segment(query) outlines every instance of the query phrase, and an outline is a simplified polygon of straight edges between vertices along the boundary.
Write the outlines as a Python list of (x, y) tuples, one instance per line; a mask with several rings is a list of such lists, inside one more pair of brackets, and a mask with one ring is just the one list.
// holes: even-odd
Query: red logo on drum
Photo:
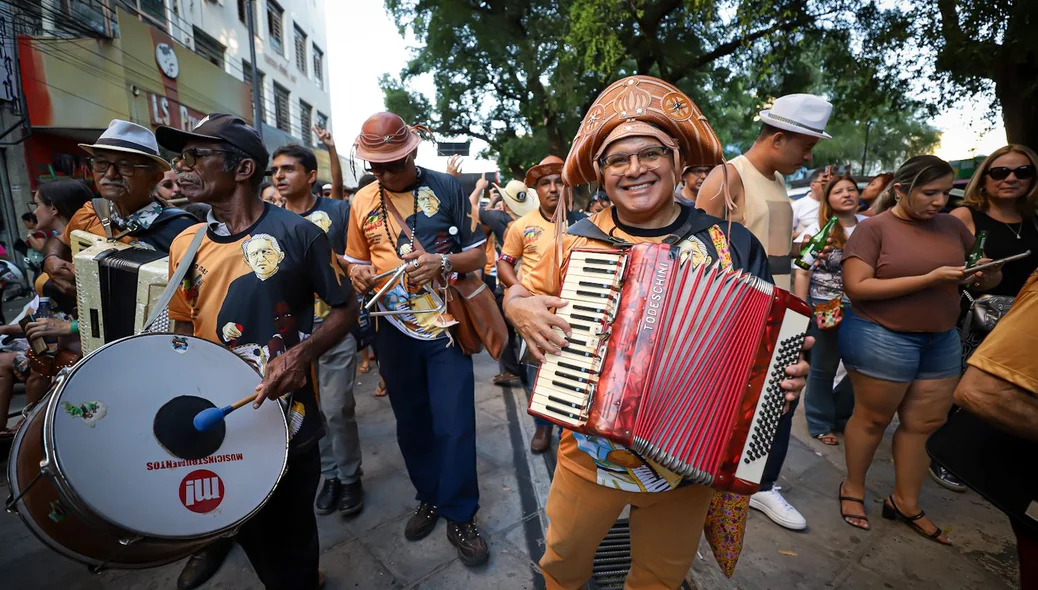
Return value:
[(223, 482), (217, 474), (205, 469), (199, 469), (188, 474), (180, 483), (179, 496), (182, 503), (188, 510), (202, 514), (213, 511), (221, 504), (225, 490)]

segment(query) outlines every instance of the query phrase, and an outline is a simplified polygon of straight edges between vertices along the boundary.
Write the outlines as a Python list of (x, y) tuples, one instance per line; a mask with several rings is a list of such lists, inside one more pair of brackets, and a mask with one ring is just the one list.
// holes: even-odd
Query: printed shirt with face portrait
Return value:
[[(555, 224), (538, 209), (521, 217), (509, 225), (501, 252), (502, 257), (507, 263), (512, 264), (521, 259), (520, 277), (532, 271), (544, 254), (549, 251), (555, 241)], [(566, 227), (586, 217), (582, 212), (572, 211), (567, 213)]]
[[(583, 478), (599, 485), (630, 492), (665, 492), (686, 484), (679, 475), (621, 445), (600, 437), (586, 435), (564, 430), (558, 450), (558, 464)], [(771, 282), (766, 251), (757, 239), (748, 235), (751, 250), (746, 256), (747, 260), (740, 265), (730, 252), (724, 229), (717, 224), (684, 238), (679, 244), (681, 259), (697, 266), (718, 261), (725, 267), (742, 269)], [(679, 228), (690, 215), (703, 215), (691, 207), (682, 205), (682, 212), (671, 226), (654, 230), (647, 230), (622, 226), (613, 207), (590, 216), (591, 221), (607, 234), (630, 243), (659, 243)], [(533, 269), (522, 278), (522, 285), (534, 294), (556, 295), (562, 286), (553, 282), (555, 266), (550, 256), (543, 256)], [(611, 245), (567, 234), (563, 238), (564, 263), (575, 248), (594, 248), (613, 249)], [(734, 223), (730, 231), (748, 234), (747, 229)]]
[[(330, 240), (332, 249), (335, 254), (341, 255), (345, 252), (346, 236), (348, 225), (350, 206), (348, 202), (331, 199), (318, 196), (313, 207), (301, 215), (323, 230)], [(319, 322), (326, 318), (332, 307), (318, 297), (315, 303), (315, 321)]]
[[(314, 293), (333, 307), (345, 305), (353, 295), (351, 283), (334, 256), (329, 239), (315, 224), (287, 210), (266, 204), (263, 213), (251, 227), (236, 235), (222, 235), (226, 230), (211, 217), (204, 238), (185, 278), (169, 305), (169, 319), (184, 322), (192, 322), (195, 336), (226, 346), (263, 374), (268, 362), (309, 337), (314, 329)], [(293, 393), (290, 419), (293, 448), (304, 448), (316, 440), (322, 432), (312, 377), (308, 371), (307, 384)], [(175, 270), (198, 230), (196, 225), (178, 236), (170, 249), (170, 273)]]
[[(485, 236), (472, 228), (471, 205), (459, 182), (449, 175), (419, 168), (418, 191), (418, 212), (414, 207), (413, 191), (399, 192), (384, 191), (386, 198), (390, 200), (409, 228), (416, 227), (415, 240), (426, 252), (441, 254), (457, 253), (484, 246)], [(398, 254), (400, 246), (411, 243), (390, 210), (388, 228), (380, 204), (379, 186), (377, 182), (361, 188), (352, 199), (345, 258), (352, 264), (372, 264), (377, 274), (395, 269), (404, 263)], [(378, 305), (381, 311), (419, 310), (436, 309), (441, 301), (438, 295), (398, 283), (379, 300)], [(439, 326), (437, 313), (419, 313), (383, 317), (410, 337), (422, 340), (446, 338), (446, 328)], [(388, 279), (384, 279), (375, 287), (376, 292)]]

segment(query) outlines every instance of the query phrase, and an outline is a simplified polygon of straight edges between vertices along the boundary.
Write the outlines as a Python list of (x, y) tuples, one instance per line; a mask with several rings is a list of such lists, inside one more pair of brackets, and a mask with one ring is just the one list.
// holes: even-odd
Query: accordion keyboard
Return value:
[(587, 420), (609, 335), (609, 328), (617, 312), (626, 256), (619, 253), (578, 251), (572, 252), (560, 297), (570, 303), (555, 312), (572, 327), (572, 334), (567, 340), (569, 345), (558, 354), (546, 354), (537, 376), (529, 408), (547, 415), (555, 416), (557, 420), (572, 427), (583, 426)]

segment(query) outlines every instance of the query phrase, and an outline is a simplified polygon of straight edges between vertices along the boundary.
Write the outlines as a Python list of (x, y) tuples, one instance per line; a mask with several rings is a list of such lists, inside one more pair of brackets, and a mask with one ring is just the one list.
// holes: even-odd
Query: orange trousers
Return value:
[(632, 557), (632, 567), (626, 579), (625, 590), (674, 590), (680, 586), (696, 555), (713, 490), (702, 486), (688, 486), (667, 492), (655, 493), (626, 492), (598, 485), (579, 476), (559, 463), (548, 496), (546, 512), (550, 522), (546, 537), (546, 550), (539, 564), (546, 582), (547, 590), (581, 590), (591, 577), (593, 557), (598, 546), (625, 507), (630, 504), (630, 526)]

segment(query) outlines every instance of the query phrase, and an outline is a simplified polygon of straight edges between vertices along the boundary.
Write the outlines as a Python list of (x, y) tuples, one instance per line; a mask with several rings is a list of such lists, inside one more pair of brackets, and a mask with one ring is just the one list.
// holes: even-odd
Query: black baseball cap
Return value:
[(266, 170), (269, 163), (269, 153), (255, 128), (249, 125), (239, 116), (223, 113), (214, 113), (205, 117), (190, 133), (167, 126), (159, 126), (156, 131), (156, 137), (160, 146), (179, 154), (190, 141), (216, 141), (228, 144), (238, 148), (255, 160), (261, 169)]

